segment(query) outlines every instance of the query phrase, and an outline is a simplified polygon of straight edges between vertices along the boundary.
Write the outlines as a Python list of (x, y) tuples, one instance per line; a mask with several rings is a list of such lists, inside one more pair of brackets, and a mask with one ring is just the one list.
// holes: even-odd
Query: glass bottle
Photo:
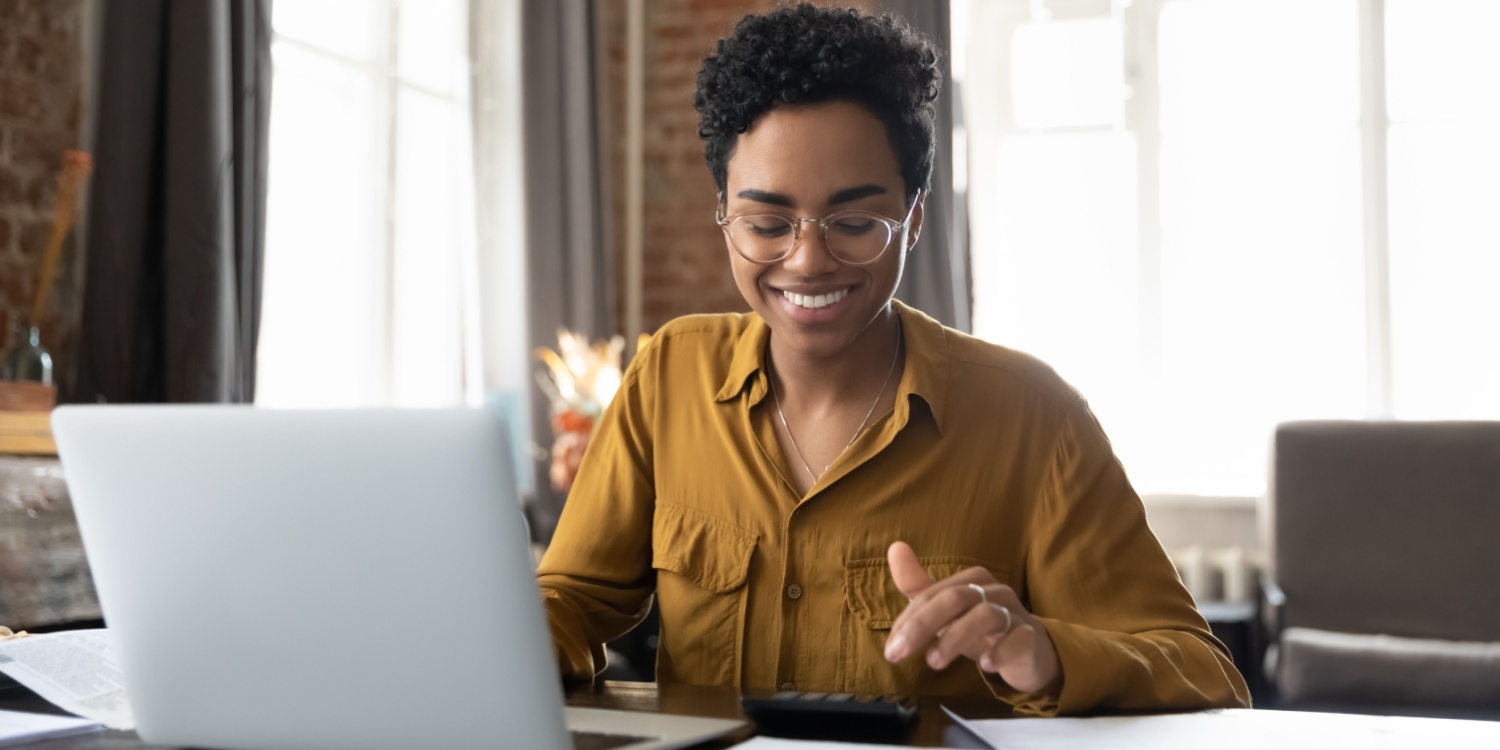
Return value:
[(28, 327), (23, 335), (6, 358), (3, 373), (3, 379), (9, 381), (37, 381), (47, 385), (53, 385), (53, 363), (49, 352), (41, 345), (39, 327), (33, 325)]

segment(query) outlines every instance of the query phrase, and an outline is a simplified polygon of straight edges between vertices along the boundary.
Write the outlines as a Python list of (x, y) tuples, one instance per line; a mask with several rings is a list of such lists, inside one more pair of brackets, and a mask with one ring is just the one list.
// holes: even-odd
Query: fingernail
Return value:
[(941, 669), (944, 667), (942, 654), (938, 650), (934, 649), (928, 653), (927, 661), (930, 667), (934, 669)]
[(897, 661), (905, 656), (906, 640), (904, 636), (899, 634), (894, 636), (888, 641), (885, 652), (886, 658), (890, 661)]
[(980, 665), (983, 670), (989, 672), (997, 672), (992, 661), (988, 655), (986, 655), (981, 657)]

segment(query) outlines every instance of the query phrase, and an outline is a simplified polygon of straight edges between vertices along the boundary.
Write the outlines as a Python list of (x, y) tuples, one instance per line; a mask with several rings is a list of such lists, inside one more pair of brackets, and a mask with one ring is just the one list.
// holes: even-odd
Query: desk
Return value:
[(100, 619), (101, 613), (79, 534), (71, 502), (58, 460), (53, 457), (0, 455), (0, 625), (21, 629)]
[[(729, 718), (743, 718), (738, 709), (737, 693), (730, 689), (669, 686), (658, 689), (654, 684), (613, 682), (573, 691), (568, 696), (568, 705)], [(921, 700), (919, 720), (904, 743), (916, 747), (986, 748), (982, 743), (954, 724), (940, 710), (939, 703), (949, 706), (967, 718), (1003, 717), (1009, 712), (990, 699), (944, 699)], [(39, 750), (182, 750), (143, 742), (132, 732), (108, 731), (100, 733), (34, 743)], [(1223, 726), (1233, 737), (1204, 737), (1203, 747), (1219, 745), (1214, 739), (1232, 740), (1235, 747), (1267, 748), (1285, 746), (1286, 742), (1270, 743), (1262, 740), (1274, 736), (1255, 724), (1230, 720)], [(24, 690), (0, 691), (0, 709), (60, 714), (57, 709)], [(1317, 723), (1336, 720), (1343, 726), (1359, 726), (1359, 722), (1379, 721), (1378, 717), (1362, 717), (1325, 714), (1279, 714), (1283, 716), (1304, 716)], [(748, 728), (733, 736), (696, 746), (703, 749), (722, 750), (751, 737)], [(1480, 745), (1469, 742), (1462, 747), (1496, 747), (1488, 738), (1500, 736), (1500, 723), (1491, 734), (1488, 729)], [(1370, 747), (1387, 747), (1389, 743), (1355, 743), (1349, 747), (1354, 750)], [(885, 739), (886, 744), (902, 744), (898, 739)], [(1442, 722), (1453, 726), (1470, 722)]]
[[(744, 718), (738, 709), (738, 692), (725, 688), (704, 688), (670, 685), (659, 689), (652, 683), (608, 682), (602, 685), (575, 690), (568, 695), (568, 705), (730, 718)], [(940, 711), (937, 701), (922, 701), (920, 717), (909, 738), (909, 745), (921, 747), (980, 748), (984, 746), (957, 727)], [(37, 747), (47, 750), (178, 750), (174, 748), (142, 742), (133, 732), (107, 730), (101, 733), (35, 743)], [(46, 713), (62, 713), (50, 704), (25, 690), (0, 690), (0, 709)], [(997, 707), (990, 701), (956, 701), (949, 699), (946, 704), (981, 717), (982, 709), (988, 707), (992, 716)], [(749, 738), (751, 732), (747, 729), (721, 741), (697, 746), (706, 749), (721, 750)], [(951, 736), (945, 740), (945, 731)]]
[[(659, 688), (653, 683), (607, 682), (601, 686), (573, 691), (567, 696), (569, 705), (727, 718), (744, 719), (738, 704), (739, 693), (731, 689), (669, 685)], [(919, 703), (919, 717), (903, 744), (917, 747), (986, 748), (984, 744), (953, 723), (941, 709), (941, 704), (952, 708), (966, 718), (1002, 718), (1010, 715), (1009, 709), (990, 698), (966, 698), (923, 699)], [(725, 748), (749, 738), (752, 734), (748, 728), (717, 743), (704, 744), (703, 748)], [(881, 738), (882, 743), (903, 745), (902, 738)]]

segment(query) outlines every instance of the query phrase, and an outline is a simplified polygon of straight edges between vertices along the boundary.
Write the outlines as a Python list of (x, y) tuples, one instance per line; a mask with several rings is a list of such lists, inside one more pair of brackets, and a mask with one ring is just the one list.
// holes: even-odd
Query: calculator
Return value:
[(874, 736), (900, 736), (916, 719), (917, 705), (912, 698), (896, 695), (873, 695), (841, 693), (783, 691), (769, 697), (741, 697), (741, 706), (744, 713), (756, 722), (762, 734), (803, 737)]

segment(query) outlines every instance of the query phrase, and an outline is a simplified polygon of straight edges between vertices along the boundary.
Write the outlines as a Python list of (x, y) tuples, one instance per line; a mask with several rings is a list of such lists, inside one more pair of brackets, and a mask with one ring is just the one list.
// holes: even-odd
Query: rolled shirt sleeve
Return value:
[(640, 386), (640, 370), (649, 359), (643, 351), (626, 371), (617, 395), (596, 426), (554, 536), (538, 568), (538, 580), (562, 675), (567, 680), (590, 680), (606, 666), (604, 644), (627, 632), (647, 615), (656, 578), (651, 563), (652, 521), (654, 494), (651, 471), (652, 449), (649, 426), (651, 400)]
[(1019, 693), (992, 674), (985, 677), (992, 690), (1020, 713), (1035, 715), (1079, 714), (1100, 710), (1159, 710), (1249, 706), (1250, 700), (1246, 684), (1196, 608), (1146, 521), (1144, 509), (1095, 418), (1081, 398), (1066, 414), (1056, 442), (1041, 501), (1037, 503), (1022, 597), (1047, 630), (1063, 667), (1061, 694)]

